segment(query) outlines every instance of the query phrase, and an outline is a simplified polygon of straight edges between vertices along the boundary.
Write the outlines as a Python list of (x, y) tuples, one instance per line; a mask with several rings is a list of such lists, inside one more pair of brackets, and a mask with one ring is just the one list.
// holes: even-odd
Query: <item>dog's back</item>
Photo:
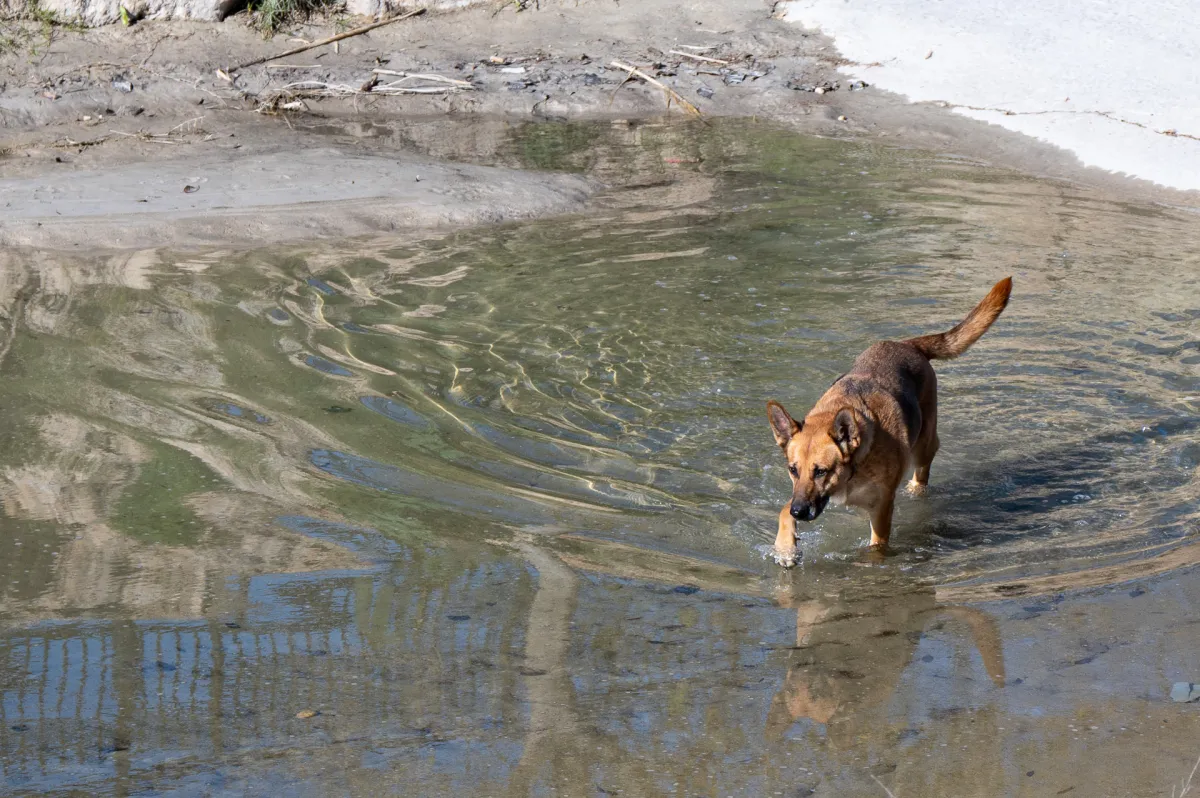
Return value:
[[(923, 407), (936, 398), (936, 376), (928, 358), (908, 342), (883, 341), (872, 345), (856, 358), (850, 371), (840, 381), (846, 394), (857, 395), (873, 410), (892, 434), (908, 444), (915, 440), (922, 428)], [(891, 407), (882, 406), (882, 397), (889, 397), (896, 403)]]

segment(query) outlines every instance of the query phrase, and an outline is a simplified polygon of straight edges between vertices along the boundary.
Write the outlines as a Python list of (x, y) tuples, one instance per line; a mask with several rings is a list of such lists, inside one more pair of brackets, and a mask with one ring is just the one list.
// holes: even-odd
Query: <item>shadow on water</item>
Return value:
[[(0, 253), (0, 514), (0, 766), (8, 792), (264, 794), (881, 794), (880, 783), (900, 795), (1162, 794), (1162, 773), (1193, 757), (1196, 723), (1163, 709), (1161, 676), (1200, 673), (1186, 628), (1196, 591), (1186, 569), (1200, 560), (1196, 430), (1200, 396), (1195, 327), (1200, 308), (1194, 220), (960, 162), (845, 142), (804, 139), (746, 124), (483, 127), (464, 139), (436, 121), (382, 134), (441, 156), (589, 172), (615, 186), (587, 216), (412, 238), (307, 244), (270, 252)], [(871, 341), (946, 328), (1006, 272), (1018, 287), (1002, 320), (965, 359), (940, 366), (942, 447), (927, 500), (900, 502), (895, 555), (877, 563), (861, 556), (865, 520), (834, 511), (803, 531), (804, 567), (783, 574), (760, 558), (787, 483), (761, 411), (767, 397), (804, 407)], [(1131, 581), (1127, 606), (1079, 590)], [(1078, 744), (1080, 717), (1110, 736)]]

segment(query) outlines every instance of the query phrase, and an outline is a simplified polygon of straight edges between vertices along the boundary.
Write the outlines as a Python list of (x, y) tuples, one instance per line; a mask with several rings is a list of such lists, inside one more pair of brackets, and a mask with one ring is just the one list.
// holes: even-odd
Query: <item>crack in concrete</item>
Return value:
[(955, 107), (972, 110), (997, 113), (1009, 116), (1047, 115), (1056, 114), (1093, 115), (1102, 117), (1116, 122), (1133, 126), (1161, 135), (1200, 141), (1200, 136), (1179, 132), (1174, 129), (1158, 130), (1142, 123), (1118, 117), (1111, 112), (1101, 111), (1095, 111), (1057, 110), (1049, 109), (1038, 111), (1019, 112), (1000, 108), (984, 107), (950, 103)]

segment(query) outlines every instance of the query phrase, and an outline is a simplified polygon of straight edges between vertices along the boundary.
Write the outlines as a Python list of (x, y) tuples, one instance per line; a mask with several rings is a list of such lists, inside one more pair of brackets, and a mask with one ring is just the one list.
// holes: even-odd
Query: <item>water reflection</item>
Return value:
[[(1193, 647), (1172, 621), (1192, 611), (1194, 584), (1172, 577), (1199, 557), (1195, 262), (1178, 256), (1197, 235), (1193, 220), (1170, 209), (1135, 209), (1073, 189), (952, 162), (735, 125), (704, 128), (624, 125), (489, 138), (495, 160), (587, 169), (619, 185), (591, 216), (426, 237), (303, 245), (270, 252), (146, 252), (65, 259), (46, 253), (0, 252), (0, 514), (0, 712), (0, 761), (8, 791), (419, 794), (880, 794), (879, 782), (900, 794), (1134, 794), (1186, 759), (1196, 725), (1156, 703), (1161, 680), (1200, 674)], [(944, 440), (928, 500), (900, 504), (894, 557), (871, 563), (859, 554), (861, 521), (832, 512), (802, 538), (806, 566), (783, 576), (759, 556), (786, 484), (760, 413), (768, 395), (810, 403), (867, 342), (945, 328), (998, 274), (1013, 271), (1019, 288), (1002, 322), (971, 355), (942, 369)], [(1150, 578), (1136, 608), (1058, 592)], [(1083, 748), (1095, 772), (1067, 768)]]
[[(728, 569), (698, 561), (670, 560), (670, 567), (691, 571), (691, 584), (676, 585), (596, 572), (530, 537), (484, 551), (409, 549), (356, 529), (293, 517), (288, 524), (349, 546), (381, 564), (367, 571), (231, 579), (213, 597), (205, 620), (171, 622), (123, 620), (45, 624), (7, 636), (1, 648), (4, 772), (11, 790), (86, 787), (126, 794), (150, 787), (224, 793), (335, 784), (348, 775), (355, 795), (386, 787), (404, 794), (445, 794), (470, 788), (520, 795), (549, 791), (592, 795), (598, 786), (651, 794), (679, 781), (686, 791), (746, 793), (763, 783), (786, 785), (786, 769), (767, 767), (771, 758), (792, 756), (780, 748), (777, 707), (782, 700), (794, 715), (802, 691), (792, 640), (817, 653), (826, 646), (821, 630), (855, 612), (834, 661), (815, 653), (807, 676), (828, 668), (846, 679), (838, 662), (853, 662), (864, 692), (843, 692), (835, 709), (852, 717), (890, 696), (906, 663), (880, 653), (880, 640), (897, 637), (911, 654), (935, 603), (902, 590), (851, 605), (805, 601), (797, 613), (772, 600), (697, 587), (732, 577)], [(725, 769), (715, 757), (733, 746), (757, 764), (741, 771)], [(816, 718), (834, 740), (842, 719)], [(687, 766), (663, 769), (664, 757), (685, 757)], [(373, 765), (348, 767), (347, 750)]]
[(782, 687), (773, 702), (768, 719), (768, 735), (780, 736), (793, 724), (806, 718), (825, 727), (828, 737), (845, 747), (880, 725), (873, 713), (885, 710), (927, 629), (936, 623), (961, 622), (980, 657), (984, 671), (998, 689), (1005, 686), (1003, 646), (997, 621), (987, 613), (972, 607), (939, 605), (934, 587), (895, 579), (878, 585), (864, 579), (831, 595), (805, 599), (789, 596), (783, 601), (796, 606), (796, 645)]

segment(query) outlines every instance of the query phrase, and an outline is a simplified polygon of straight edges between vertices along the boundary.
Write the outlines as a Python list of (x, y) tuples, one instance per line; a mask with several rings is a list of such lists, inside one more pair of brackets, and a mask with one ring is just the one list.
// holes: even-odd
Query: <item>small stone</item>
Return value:
[(296, 713), (296, 718), (301, 719), (309, 719), (314, 717), (319, 714), (317, 711), (309, 709), (305, 709)]
[(1170, 693), (1170, 697), (1173, 702), (1182, 703), (1188, 703), (1200, 700), (1200, 684), (1187, 682), (1175, 682)]
[(711, 99), (714, 95), (714, 91), (707, 86), (703, 85), (697, 88), (696, 93), (700, 96), (706, 99)]

